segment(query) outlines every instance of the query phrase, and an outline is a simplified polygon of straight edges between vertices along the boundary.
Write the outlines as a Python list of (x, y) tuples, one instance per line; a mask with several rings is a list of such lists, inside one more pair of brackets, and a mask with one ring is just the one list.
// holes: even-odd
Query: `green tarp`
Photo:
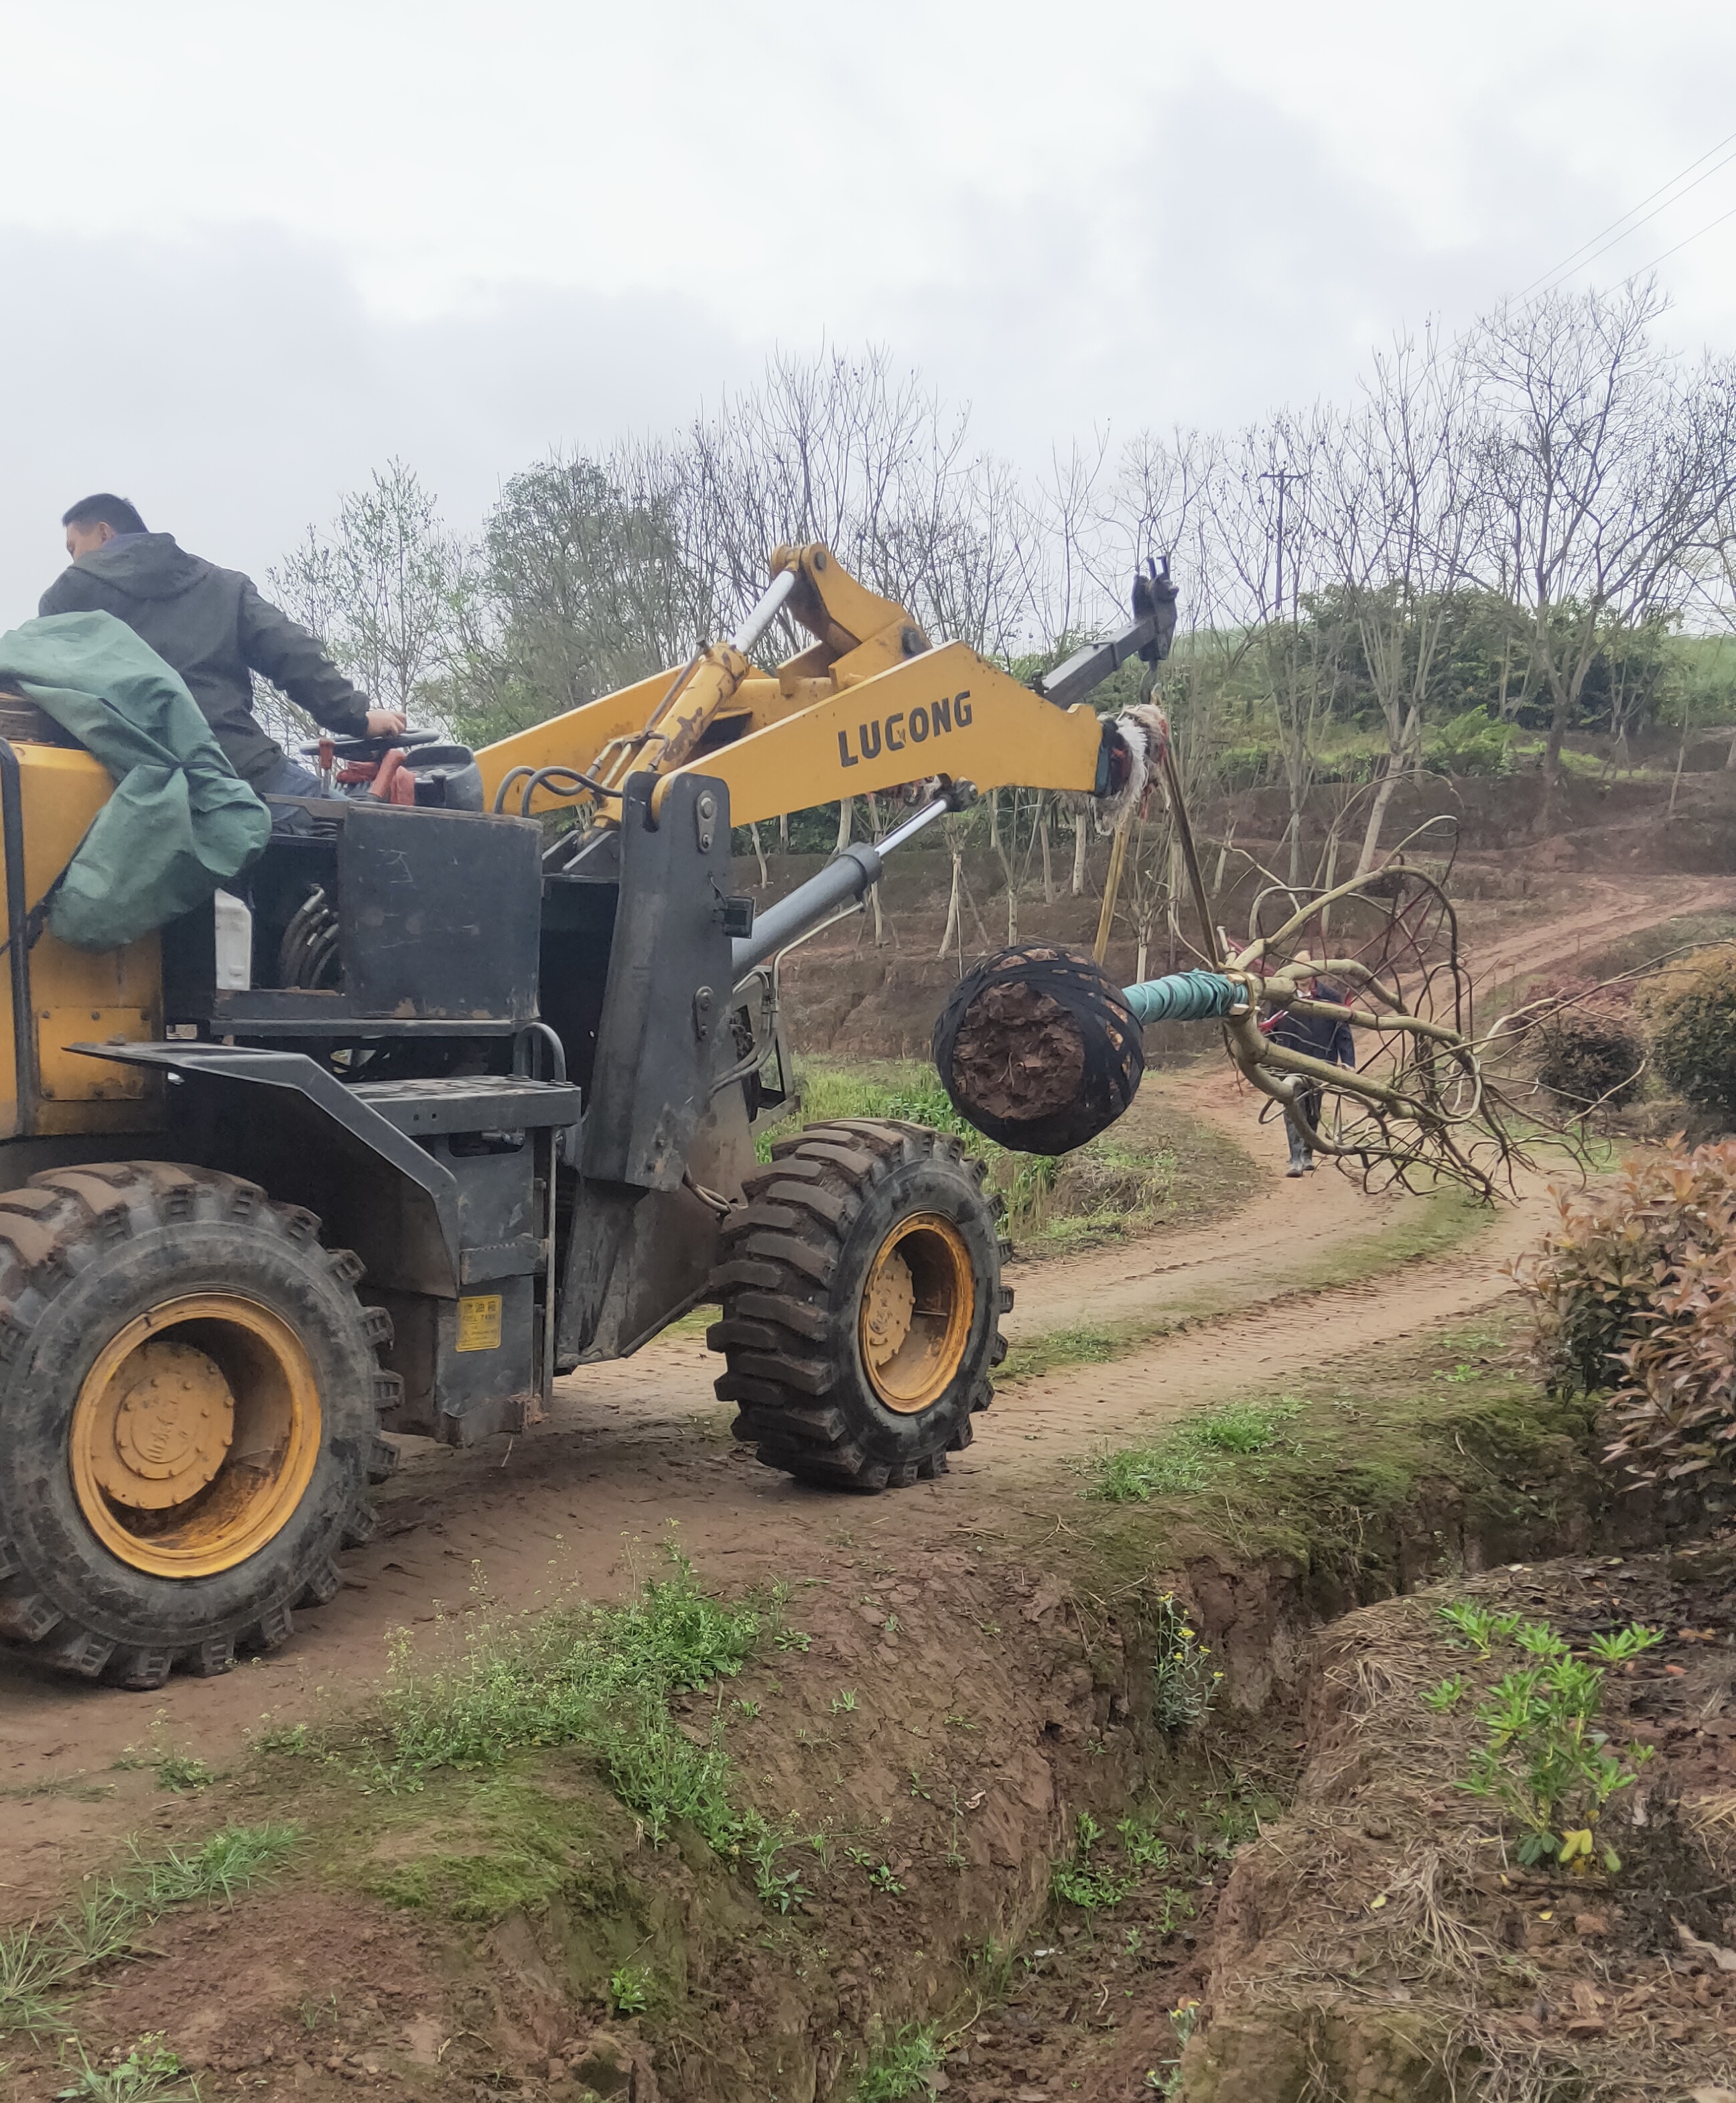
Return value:
[(81, 949), (101, 950), (123, 945), (202, 903), (251, 861), (270, 835), (271, 817), (266, 806), (235, 773), (180, 676), (124, 623), (104, 611), (39, 617), (0, 636), (0, 683), (15, 687), (51, 716), (107, 767), (117, 785), (90, 826), (47, 909), (47, 927), (59, 939)]

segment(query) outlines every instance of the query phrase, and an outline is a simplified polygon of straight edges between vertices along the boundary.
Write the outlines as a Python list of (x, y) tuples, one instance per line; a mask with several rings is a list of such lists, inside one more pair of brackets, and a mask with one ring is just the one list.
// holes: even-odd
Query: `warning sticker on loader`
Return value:
[(458, 1302), (456, 1349), (460, 1352), (498, 1349), (502, 1341), (502, 1295), (490, 1295), (461, 1297)]

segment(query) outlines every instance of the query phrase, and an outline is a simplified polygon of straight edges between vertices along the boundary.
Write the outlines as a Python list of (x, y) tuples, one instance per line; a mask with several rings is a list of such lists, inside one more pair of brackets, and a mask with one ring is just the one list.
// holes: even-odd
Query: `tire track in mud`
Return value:
[[(513, 1440), (458, 1452), (415, 1439), (382, 1506), (380, 1537), (346, 1559), (344, 1587), (327, 1607), (299, 1616), (296, 1640), (214, 1681), (177, 1678), (146, 1703), (0, 1659), (0, 1788), (24, 1789), (79, 1771), (115, 1789), (100, 1804), (56, 1794), (20, 1798), (7, 1809), (18, 1846), (0, 1874), (0, 1918), (16, 1911), (20, 1895), (98, 1859), (158, 1803), (149, 1774), (106, 1772), (153, 1727), (216, 1763), (233, 1758), (264, 1714), (277, 1723), (311, 1717), (380, 1678), (394, 1629), (419, 1636), (482, 1599), (514, 1609), (579, 1593), (618, 1597), (673, 1521), (687, 1551), (714, 1580), (748, 1584), (844, 1533), (894, 1555), (905, 1542), (977, 1539), (1019, 1518), (1037, 1482), (1052, 1482), (1057, 1464), (1248, 1388), (1281, 1390), (1288, 1378), (1429, 1327), (1485, 1313), (1509, 1290), (1502, 1267), (1534, 1234), (1548, 1204), (1541, 1188), (1488, 1220), (1445, 1254), (1397, 1265), (1374, 1278), (1333, 1280), (1333, 1266), (1380, 1260), (1380, 1246), (1425, 1200), (1369, 1195), (1330, 1169), (1294, 1181), (1282, 1176), (1282, 1132), (1256, 1125), (1254, 1098), (1215, 1064), (1148, 1084), (1254, 1150), (1248, 1201), (1222, 1221), (1009, 1273), (1019, 1297), (1007, 1332), (1022, 1339), (1073, 1323), (1135, 1318), (1178, 1329), (1107, 1363), (1077, 1365), (1005, 1388), (948, 1478), (871, 1500), (807, 1490), (759, 1465), (727, 1435), (733, 1412), (711, 1393), (721, 1363), (692, 1332), (663, 1338), (631, 1359), (562, 1380), (550, 1421)], [(1594, 905), (1489, 945), (1482, 976), (1558, 963), (1593, 921), (1600, 945), (1671, 917), (1736, 903), (1736, 883), (1685, 879), (1627, 889), (1601, 883)]]

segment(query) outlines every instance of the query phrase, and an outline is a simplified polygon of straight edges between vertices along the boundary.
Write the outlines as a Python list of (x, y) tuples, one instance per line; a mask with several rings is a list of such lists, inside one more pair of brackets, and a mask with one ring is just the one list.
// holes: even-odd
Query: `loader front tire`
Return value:
[(948, 1455), (971, 1442), (972, 1417), (992, 1400), (991, 1369), (1005, 1355), (997, 1323), (1012, 1300), (1001, 1283), (1001, 1247), (993, 1208), (982, 1190), (983, 1163), (966, 1158), (957, 1140), (920, 1126), (878, 1119), (817, 1123), (775, 1146), (772, 1167), (747, 1180), (748, 1204), (724, 1224), (716, 1281), (723, 1314), (707, 1339), (729, 1362), (715, 1392), (739, 1406), (734, 1436), (756, 1447), (759, 1461), (810, 1484), (864, 1492), (902, 1487), (946, 1472)]
[(327, 1601), (339, 1587), (334, 1554), (372, 1533), (368, 1486), (388, 1474), (396, 1455), (378, 1435), (379, 1412), (396, 1399), (397, 1377), (379, 1369), (376, 1349), (391, 1339), (389, 1318), (357, 1300), (358, 1260), (322, 1246), (311, 1212), (270, 1202), (259, 1186), (211, 1170), (147, 1162), (48, 1171), (0, 1198), (0, 1642), (48, 1666), (141, 1690), (158, 1687), (177, 1663), (206, 1674), (228, 1670), (239, 1652), (273, 1650), (287, 1639), (296, 1605)]

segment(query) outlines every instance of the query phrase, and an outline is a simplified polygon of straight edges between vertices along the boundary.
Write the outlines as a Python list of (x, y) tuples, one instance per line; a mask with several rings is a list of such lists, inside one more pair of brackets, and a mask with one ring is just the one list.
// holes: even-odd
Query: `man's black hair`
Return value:
[(143, 532), (148, 530), (140, 513), (130, 500), (111, 493), (97, 493), (79, 500), (62, 516), (62, 527), (87, 529), (98, 523), (107, 523), (116, 534)]

